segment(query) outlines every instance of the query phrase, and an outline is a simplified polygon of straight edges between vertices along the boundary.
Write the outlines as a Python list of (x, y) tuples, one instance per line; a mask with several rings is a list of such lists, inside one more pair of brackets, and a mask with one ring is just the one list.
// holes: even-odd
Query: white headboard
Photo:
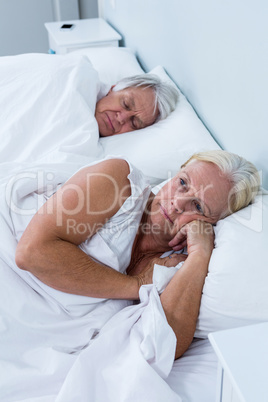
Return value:
[(205, 125), (222, 148), (239, 154), (254, 162), (263, 175), (263, 186), (268, 189), (268, 113), (267, 108), (268, 86), (268, 26), (267, 22), (268, 8), (267, 0), (192, 0), (99, 0), (100, 16), (106, 19), (124, 38), (122, 44), (134, 50), (143, 68), (148, 71), (159, 64), (163, 66), (188, 99)]

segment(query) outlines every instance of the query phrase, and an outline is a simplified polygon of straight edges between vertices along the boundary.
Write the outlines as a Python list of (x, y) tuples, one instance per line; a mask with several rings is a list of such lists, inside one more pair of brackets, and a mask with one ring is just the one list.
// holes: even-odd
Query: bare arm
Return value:
[(175, 359), (179, 358), (188, 348), (192, 341), (196, 327), (204, 282), (207, 274), (209, 261), (214, 245), (214, 234), (212, 225), (208, 223), (199, 221), (193, 221), (186, 225), (176, 236), (174, 240), (176, 247), (181, 248), (181, 244), (187, 245), (188, 251), (188, 257), (174, 254), (171, 258), (159, 258), (162, 253), (149, 255), (132, 270), (128, 275), (135, 275), (141, 271), (140, 275), (144, 283), (151, 283), (151, 279), (153, 274), (154, 264), (169, 266), (176, 266), (179, 262), (184, 261), (183, 266), (179, 269), (160, 296), (161, 301), (166, 317), (176, 336), (177, 340)]
[[(127, 178), (129, 171), (128, 165), (124, 160), (108, 160), (80, 171), (69, 180), (54, 196), (49, 199), (33, 218), (24, 233), (17, 247), (16, 254), (16, 263), (20, 268), (31, 272), (42, 281), (53, 288), (66, 292), (95, 297), (129, 299), (137, 299), (140, 285), (138, 277), (129, 277), (94, 261), (77, 246), (94, 235), (103, 224), (116, 213), (130, 193), (130, 184)], [(74, 226), (82, 225), (86, 230), (74, 230)]]
[(208, 271), (208, 266), (214, 243), (214, 234), (212, 225), (205, 222), (198, 221), (194, 221), (183, 227), (187, 238), (188, 256), (183, 265), (174, 276), (164, 291), (161, 295), (161, 302), (168, 321), (174, 332), (177, 338), (177, 343), (175, 357), (176, 359), (182, 355), (188, 348), (192, 341), (196, 327), (204, 282)]
[(208, 271), (208, 266), (214, 243), (214, 234), (212, 225), (208, 223), (199, 221), (194, 221), (183, 227), (182, 231), (178, 233), (175, 240), (179, 249), (182, 242), (188, 246), (188, 257), (174, 254), (171, 258), (159, 258), (162, 253), (149, 255), (131, 270), (130, 275), (135, 275), (139, 273), (144, 283), (151, 283), (154, 268), (154, 264), (169, 266), (176, 266), (179, 262), (184, 261), (183, 266), (178, 270), (161, 295), (160, 298), (168, 323), (172, 328), (176, 336), (177, 340), (175, 359), (179, 358), (188, 348), (192, 341), (196, 327), (196, 322), (198, 316), (204, 282)]

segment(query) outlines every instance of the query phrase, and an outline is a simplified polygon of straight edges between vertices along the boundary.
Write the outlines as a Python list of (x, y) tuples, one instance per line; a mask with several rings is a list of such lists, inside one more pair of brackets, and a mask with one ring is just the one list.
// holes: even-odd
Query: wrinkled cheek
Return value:
[(193, 221), (201, 218), (200, 215), (195, 214), (188, 212), (184, 212), (186, 213), (181, 214), (177, 221), (175, 225), (177, 233), (183, 226), (184, 226), (189, 223)]
[(174, 225), (169, 222), (161, 217), (161, 219), (157, 219), (153, 220), (149, 226), (150, 227), (147, 226), (149, 233), (153, 234), (156, 236), (158, 236), (163, 239), (170, 240), (173, 236), (174, 229)]
[(195, 220), (204, 221), (209, 223), (213, 223), (210, 219), (204, 216), (198, 214), (192, 213), (186, 213), (182, 215), (181, 216), (176, 226), (177, 231), (187, 224)]

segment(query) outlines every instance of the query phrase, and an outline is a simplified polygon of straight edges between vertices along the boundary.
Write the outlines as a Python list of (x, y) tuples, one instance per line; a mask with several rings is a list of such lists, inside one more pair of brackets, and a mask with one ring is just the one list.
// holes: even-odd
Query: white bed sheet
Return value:
[[(170, 402), (191, 401), (200, 401), (200, 391), (204, 396), (204, 402), (214, 401), (216, 357), (207, 343), (194, 343), (183, 358), (173, 364), (175, 337), (165, 318), (155, 286), (144, 286), (141, 291), (141, 304), (129, 306), (129, 302), (109, 300), (92, 306), (92, 299), (80, 296), (64, 294), (64, 304), (61, 297), (53, 297), (53, 293), (47, 291), (47, 287), (30, 274), (17, 268), (14, 259), (16, 245), (21, 233), (21, 228), (30, 219), (29, 215), (16, 219), (16, 214), (11, 213), (6, 203), (5, 186), (2, 179), (0, 207), (1, 212), (0, 263), (0, 376), (1, 380), (0, 399), (6, 402), (25, 401), (106, 401), (163, 401), (166, 397)], [(36, 194), (36, 181), (25, 178), (13, 186), (12, 200), (17, 207), (25, 206), (35, 208), (42, 194)], [(58, 179), (64, 180), (68, 165), (55, 176), (55, 186)], [(30, 203), (24, 203), (30, 196)]]
[[(94, 106), (99, 86), (98, 77), (87, 59), (76, 55), (56, 60), (64, 64), (66, 75), (60, 76), (56, 74), (55, 60), (46, 55), (26, 55), (21, 58), (21, 67), (17, 63), (18, 59), (4, 58), (0, 64), (0, 86), (5, 89), (6, 101), (0, 100), (2, 110), (0, 140), (1, 174), (0, 191), (0, 361), (0, 400), (5, 402), (26, 401), (103, 401), (167, 401), (214, 402), (216, 375), (216, 358), (207, 341), (195, 342), (183, 358), (173, 363), (175, 337), (165, 318), (155, 286), (142, 288), (142, 303), (137, 306), (129, 306), (129, 302), (119, 301), (106, 301), (92, 309), (85, 297), (67, 295), (68, 302), (64, 305), (50, 295), (44, 286), (30, 274), (17, 268), (14, 259), (19, 223), (14, 220), (5, 202), (12, 200), (16, 207), (31, 194), (47, 184), (52, 188), (66, 180), (75, 170), (92, 161), (102, 157), (102, 150), (99, 145), (97, 126), (94, 117)], [(61, 83), (63, 92), (54, 93), (44, 79), (48, 75)], [(56, 100), (52, 109), (45, 109), (48, 99)], [(30, 68), (36, 67), (35, 74), (29, 74), (28, 63), (34, 63)], [(13, 173), (20, 171), (19, 179), (13, 180)], [(41, 59), (47, 59), (40, 70)], [(41, 82), (39, 88), (34, 85), (36, 80)], [(74, 94), (72, 89), (78, 86), (79, 90)], [(29, 215), (23, 217), (25, 225)], [(151, 331), (154, 322), (156, 331)], [(27, 88), (25, 96), (20, 95)], [(113, 338), (114, 348), (110, 347)]]

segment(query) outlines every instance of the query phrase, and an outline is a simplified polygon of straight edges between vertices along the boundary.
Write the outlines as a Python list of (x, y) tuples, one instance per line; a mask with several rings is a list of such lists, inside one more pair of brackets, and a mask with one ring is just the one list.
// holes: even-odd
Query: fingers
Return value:
[(178, 245), (177, 246), (173, 246), (173, 250), (176, 251), (180, 251), (184, 249), (187, 245), (187, 241), (186, 240), (184, 241)]
[(214, 246), (214, 230), (212, 224), (204, 221), (194, 221), (187, 225), (187, 250), (189, 254), (193, 252), (197, 252), (210, 256), (213, 250)]
[(204, 221), (199, 220), (195, 220), (195, 221), (190, 222), (182, 227), (174, 237), (169, 243), (169, 246), (173, 248), (174, 251), (179, 251), (188, 246), (189, 237), (190, 238), (196, 238), (212, 236), (214, 239), (214, 232), (212, 224)]
[[(175, 251), (179, 251), (179, 250), (184, 248), (185, 246), (185, 244), (187, 230), (186, 228), (187, 224), (180, 229), (171, 241), (170, 241), (168, 245), (173, 248), (176, 247), (180, 247)], [(184, 243), (184, 246), (181, 245)]]
[[(185, 226), (183, 226), (168, 244), (171, 247), (175, 247), (180, 246), (180, 243), (185, 242), (185, 240), (186, 234), (185, 229), (186, 224)], [(183, 248), (182, 246), (181, 249)]]

